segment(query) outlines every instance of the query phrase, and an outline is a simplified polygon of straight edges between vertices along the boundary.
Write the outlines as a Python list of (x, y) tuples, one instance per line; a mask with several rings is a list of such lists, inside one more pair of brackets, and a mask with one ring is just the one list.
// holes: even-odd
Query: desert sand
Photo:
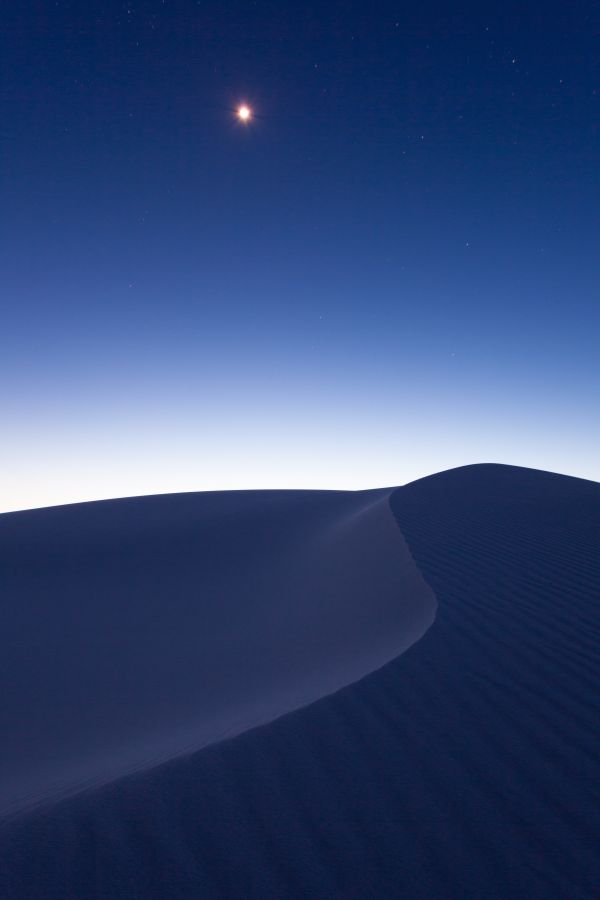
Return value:
[(374, 897), (438, 898), (594, 898), (600, 889), (600, 715), (600, 484), (508, 466), (479, 465), (450, 470), (397, 489), (363, 492), (250, 492), (179, 495), (84, 504), (0, 516), (0, 564), (3, 611), (2, 655), (3, 811), (0, 829), (0, 895), (7, 898)]
[(436, 601), (413, 561), (390, 510), (388, 490), (363, 492), (259, 491), (187, 494), (72, 505), (0, 516), (0, 541), (4, 587), (3, 627), (0, 637), (1, 680), (6, 686), (2, 724), (4, 762), (0, 777), (0, 813), (7, 817), (54, 799), (240, 732), (324, 696), (388, 662), (421, 636), (434, 619)]

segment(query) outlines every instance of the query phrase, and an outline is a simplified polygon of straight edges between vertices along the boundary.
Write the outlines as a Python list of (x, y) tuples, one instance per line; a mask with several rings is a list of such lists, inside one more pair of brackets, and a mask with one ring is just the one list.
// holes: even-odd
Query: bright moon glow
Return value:
[(241, 121), (246, 122), (251, 118), (251, 111), (249, 107), (245, 105), (243, 105), (238, 108), (237, 113), (238, 117)]

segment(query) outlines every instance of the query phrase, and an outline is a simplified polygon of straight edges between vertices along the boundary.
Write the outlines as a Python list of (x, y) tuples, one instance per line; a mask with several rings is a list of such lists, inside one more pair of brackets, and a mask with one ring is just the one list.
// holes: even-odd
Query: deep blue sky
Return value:
[[(570, 2), (192, 2), (188, 0), (21, 2), (3, 10), (2, 87), (2, 327), (0, 331), (0, 509), (160, 491), (256, 487), (370, 487), (399, 483), (454, 465), (495, 460), (600, 479), (599, 252), (600, 3)], [(247, 128), (235, 119), (235, 106), (248, 101), (257, 115)]]

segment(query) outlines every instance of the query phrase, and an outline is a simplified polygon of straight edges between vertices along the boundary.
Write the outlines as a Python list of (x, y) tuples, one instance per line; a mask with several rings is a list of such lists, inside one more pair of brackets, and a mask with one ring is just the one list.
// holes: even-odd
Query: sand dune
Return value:
[(384, 490), (358, 493), (295, 491), (203, 493), (91, 503), (0, 516), (0, 564), (3, 574), (3, 626), (0, 635), (0, 669), (5, 690), (1, 723), (3, 760), (0, 777), (0, 813), (7, 814), (124, 773), (239, 732), (326, 695), (387, 662), (416, 640), (433, 621), (435, 602), (412, 559), (396, 525)]
[(504, 466), (474, 466), (442, 473), (391, 492), (388, 503), (414, 558), (439, 603), (435, 621), (400, 657), (343, 689), (259, 727), (32, 812), (6, 824), (0, 832), (1, 856), (0, 895), (10, 898), (231, 898), (560, 898), (592, 900), (600, 894), (600, 765), (599, 761), (600, 615), (600, 484)]

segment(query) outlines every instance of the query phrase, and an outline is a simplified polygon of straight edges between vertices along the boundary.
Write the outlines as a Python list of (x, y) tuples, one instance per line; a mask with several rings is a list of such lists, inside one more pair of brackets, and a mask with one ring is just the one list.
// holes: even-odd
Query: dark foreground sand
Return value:
[[(435, 621), (411, 647), (387, 665), (327, 697), (246, 732), (6, 820), (0, 831), (0, 896), (8, 898), (299, 898), (595, 898), (600, 896), (600, 485), (577, 479), (503, 466), (472, 466), (433, 476), (392, 492), (388, 503), (425, 580), (434, 590), (439, 605)], [(40, 676), (32, 663), (31, 684), (39, 684)], [(348, 673), (346, 656), (340, 652), (341, 670)], [(363, 646), (372, 640), (373, 630), (365, 630)]]
[(292, 491), (239, 491), (159, 496), (50, 508), (0, 516), (0, 569), (3, 573), (2, 628), (0, 632), (0, 682), (5, 688), (0, 727), (3, 736), (0, 775), (0, 816), (5, 819), (93, 785), (101, 784), (266, 722), (331, 693), (390, 661), (421, 636), (434, 619), (436, 600), (416, 567), (389, 506), (390, 489), (360, 492)]

